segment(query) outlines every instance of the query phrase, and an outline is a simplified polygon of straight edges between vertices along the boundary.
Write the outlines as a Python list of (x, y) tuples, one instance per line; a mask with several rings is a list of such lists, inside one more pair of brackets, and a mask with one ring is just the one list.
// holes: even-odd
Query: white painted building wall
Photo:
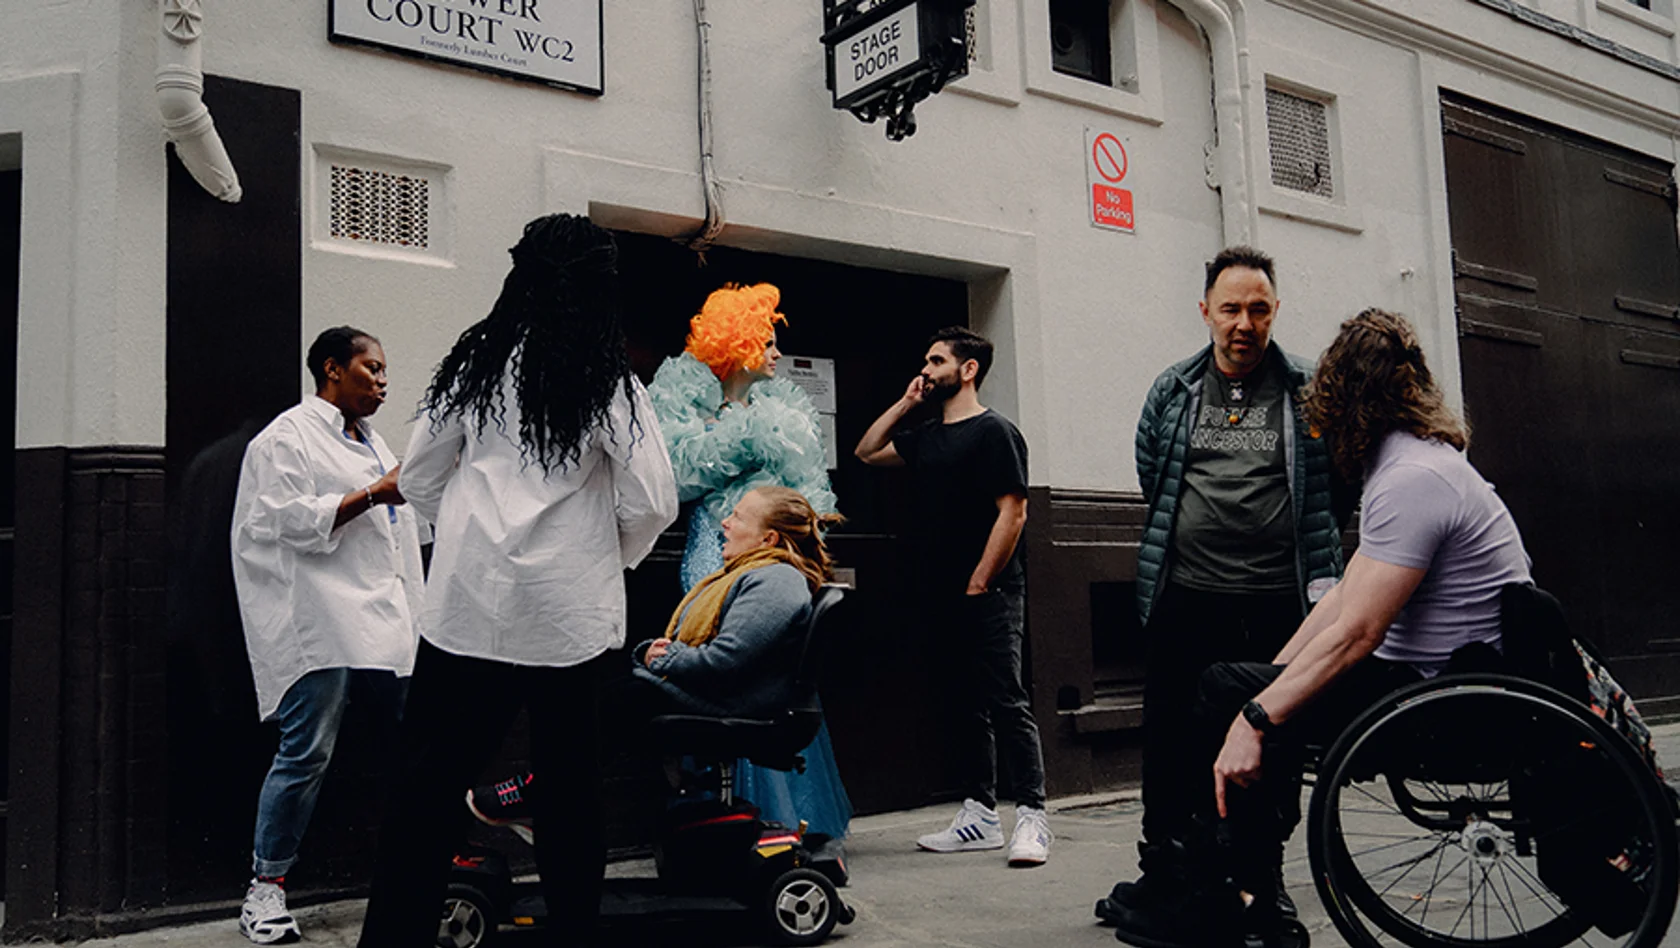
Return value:
[[(1204, 147), (1214, 140), (1212, 73), (1206, 39), (1169, 0), (1121, 0), (1119, 61), (1136, 76), (1133, 92), (1101, 88), (1051, 71), (1046, 0), (979, 0), (980, 60), (976, 73), (918, 108), (919, 133), (900, 144), (832, 107), (823, 84), (820, 0), (711, 0), (717, 169), (722, 182), (730, 245), (967, 279), (974, 322), (1001, 346), (987, 399), (1018, 420), (1034, 452), (1033, 482), (1068, 488), (1136, 489), (1130, 439), (1144, 392), (1157, 371), (1206, 342), (1196, 310), (1203, 262), (1222, 245), (1221, 202), (1206, 180)], [(205, 71), (303, 91), (305, 220), (303, 339), (344, 321), (381, 335), (393, 370), (393, 406), (380, 421), (394, 445), (406, 442), (399, 424), (453, 338), (493, 302), (523, 222), (548, 211), (588, 212), (604, 225), (673, 235), (694, 230), (703, 216), (696, 116), (696, 37), (691, 3), (668, 0), (605, 3), (605, 95), (595, 98), (327, 41), (327, 0), (206, 0)], [(1278, 340), (1298, 354), (1317, 354), (1345, 317), (1367, 304), (1399, 309), (1418, 322), (1443, 379), (1458, 378), (1438, 98), (1445, 87), (1673, 162), (1680, 132), (1680, 83), (1470, 0), (1222, 0), (1235, 14), (1246, 67), (1245, 123), (1258, 244), (1280, 260)], [(157, 12), (150, 0), (11, 0), (0, 44), (0, 164), (20, 149), (25, 174), (18, 446), (161, 444), (164, 430), (165, 170), (163, 139), (151, 93)], [(437, 248), (425, 258), (363, 249), (350, 253), (321, 237), (319, 157), (334, 154), (442, 174), (433, 222)], [(1264, 104), (1267, 81), (1331, 98), (1339, 191), (1332, 201), (1305, 198), (1270, 185)], [(1672, 9), (1648, 13), (1619, 0), (1518, 0), (1526, 6), (1672, 65), (1677, 55)], [(1084, 128), (1110, 129), (1127, 142), (1138, 224), (1130, 236), (1087, 225)]]

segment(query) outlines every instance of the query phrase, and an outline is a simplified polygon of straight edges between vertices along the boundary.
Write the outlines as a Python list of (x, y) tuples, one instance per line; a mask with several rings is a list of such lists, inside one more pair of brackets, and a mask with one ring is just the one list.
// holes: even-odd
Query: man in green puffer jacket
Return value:
[[(1208, 780), (1198, 779), (1190, 786), (1167, 762), (1190, 743), (1191, 709), (1202, 670), (1218, 661), (1270, 661), (1342, 572), (1340, 529), (1357, 495), (1334, 479), (1327, 444), (1301, 421), (1296, 396), (1313, 369), (1270, 341), (1278, 306), (1273, 259), (1252, 247), (1231, 247), (1208, 262), (1201, 311), (1212, 341), (1207, 348), (1161, 373), (1149, 391), (1137, 429), (1135, 450), (1140, 486), (1150, 505), (1137, 563), (1137, 593), (1148, 658), (1144, 703), (1143, 822), (1139, 881), (1119, 883), (1097, 906), (1097, 915), (1114, 922), (1124, 909), (1183, 897), (1184, 849), (1197, 796), (1212, 793)], [(1268, 902), (1290, 916), (1295, 912), (1276, 880), (1267, 880)]]

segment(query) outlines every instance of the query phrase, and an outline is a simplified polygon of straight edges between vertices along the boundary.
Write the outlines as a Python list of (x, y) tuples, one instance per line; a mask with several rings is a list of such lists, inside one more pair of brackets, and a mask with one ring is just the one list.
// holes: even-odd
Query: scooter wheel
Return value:
[(795, 946), (817, 945), (827, 939), (839, 921), (844, 906), (833, 883), (823, 873), (807, 868), (797, 868), (779, 875), (771, 885), (763, 902), (763, 919), (772, 938), (777, 944)]
[(448, 887), (436, 941), (438, 948), (487, 948), (494, 938), (496, 931), (496, 917), (489, 898), (475, 886), (455, 882)]

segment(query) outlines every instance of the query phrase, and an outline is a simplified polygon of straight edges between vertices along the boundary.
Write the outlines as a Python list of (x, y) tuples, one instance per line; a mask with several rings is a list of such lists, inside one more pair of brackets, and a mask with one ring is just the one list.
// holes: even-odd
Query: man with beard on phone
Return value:
[[(980, 404), (977, 392), (993, 360), (993, 343), (964, 327), (949, 327), (932, 336), (922, 373), (911, 381), (903, 397), (874, 422), (856, 447), (856, 456), (872, 466), (908, 466), (912, 480), (916, 552), (925, 578), (924, 613), (949, 661), (938, 666), (949, 687), (953, 718), (946, 731), (961, 763), (966, 800), (948, 829), (919, 838), (920, 848), (939, 853), (1000, 849), (1005, 845), (996, 806), (996, 757), (998, 744), (1007, 758), (1017, 808), (1008, 861), (1012, 867), (1044, 864), (1052, 837), (1045, 815), (1044, 772), (1039, 733), (1021, 677), (1025, 579), (1016, 548), (1027, 517), (1027, 447), (1019, 431), (1008, 419)], [(894, 433), (903, 418), (924, 403), (939, 407), (939, 417)]]

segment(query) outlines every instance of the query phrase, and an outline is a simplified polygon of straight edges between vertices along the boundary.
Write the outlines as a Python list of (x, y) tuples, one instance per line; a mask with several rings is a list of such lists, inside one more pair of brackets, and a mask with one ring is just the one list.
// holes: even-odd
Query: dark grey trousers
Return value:
[(1045, 802), (1043, 758), (1038, 728), (1023, 680), (1024, 588), (1018, 586), (995, 589), (982, 595), (940, 599), (931, 604), (947, 634), (941, 638), (948, 645), (951, 661), (949, 699), (962, 792), (989, 807), (997, 806), (997, 762), (1000, 749), (1012, 783), (1005, 794), (1021, 805), (1043, 808)]

